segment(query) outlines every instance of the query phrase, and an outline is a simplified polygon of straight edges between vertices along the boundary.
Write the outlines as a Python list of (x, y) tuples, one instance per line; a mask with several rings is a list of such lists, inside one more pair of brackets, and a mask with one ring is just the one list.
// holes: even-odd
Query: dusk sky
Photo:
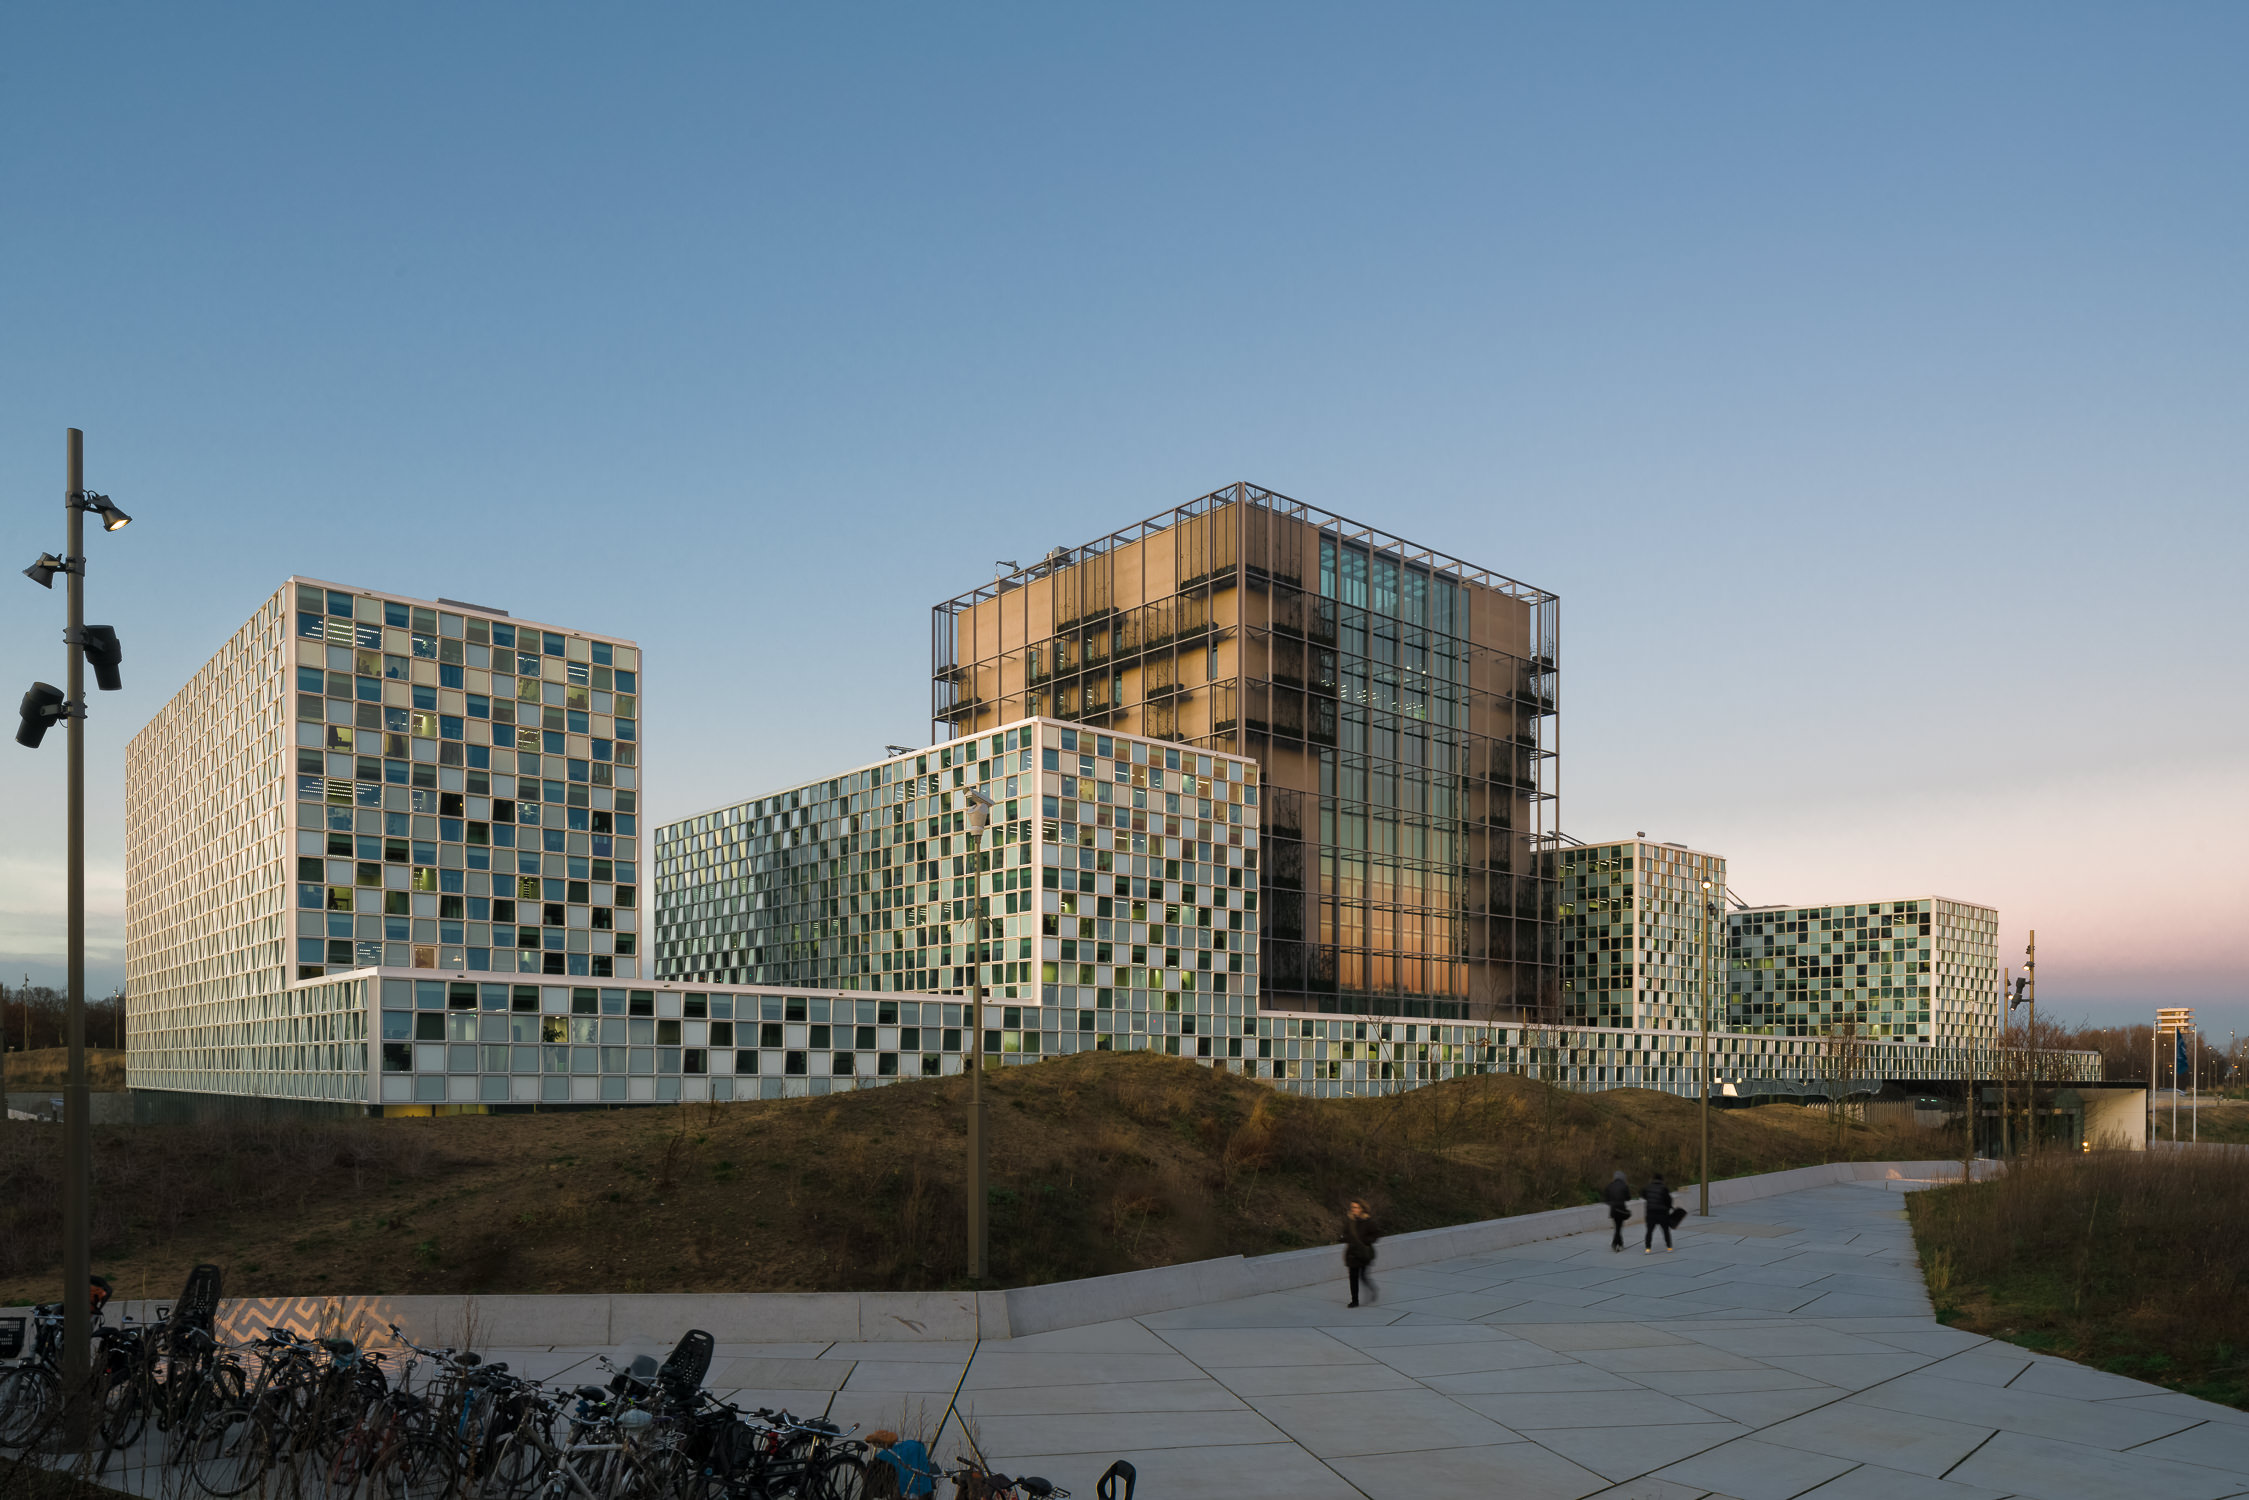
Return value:
[[(1737, 893), (1758, 904), (1955, 896), (2000, 908), (2006, 963), (2038, 929), (2043, 1010), (2059, 1020), (2144, 1021), (2155, 1004), (2193, 1004), (2206, 1032), (2249, 1031), (2239, 940), (2249, 889), (2244, 643), (2249, 641), (2249, 7), (2037, 4), (1860, 6), (24, 7), (1, 19), (0, 513), (12, 551), (0, 614), (17, 681), (60, 680), (62, 601), (12, 574), (61, 539), (64, 428), (87, 430), (87, 479), (137, 519), (90, 542), (89, 618), (120, 629), (127, 691), (96, 697), (89, 726), (92, 989), (123, 980), (123, 745), (282, 579), (295, 572), (636, 637), (646, 650), (647, 806), (659, 820), (927, 741), (929, 606), (1036, 556), (1245, 479), (1555, 591), (1562, 599), (1561, 825), (1587, 840), (1645, 831), (1726, 855)], [(0, 777), (0, 977), (62, 982), (63, 756), (59, 734)]]

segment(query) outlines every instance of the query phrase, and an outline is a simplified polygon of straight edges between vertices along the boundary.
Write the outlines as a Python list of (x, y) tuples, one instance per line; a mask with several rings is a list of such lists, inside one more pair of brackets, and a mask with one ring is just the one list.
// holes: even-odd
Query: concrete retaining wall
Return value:
[[(1001, 1339), (1333, 1282), (1342, 1276), (1337, 1246), (1325, 1246), (1253, 1258), (1235, 1256), (1061, 1283), (979, 1293), (960, 1291), (787, 1294), (640, 1294), (433, 1296), (231, 1299), (221, 1304), (221, 1326), (231, 1339), (263, 1333), (270, 1327), (384, 1343), (393, 1322), (418, 1342), (463, 1347), (610, 1347), (636, 1342), (660, 1351), (691, 1326), (708, 1330), (721, 1343), (882, 1342)], [(1388, 1236), (1382, 1241), (1379, 1264), (1394, 1270), (1608, 1227), (1606, 1206), (1596, 1204)], [(1958, 1160), (1934, 1162), (1838, 1163), (1724, 1181), (1712, 1185), (1712, 1209), (1805, 1189), (1855, 1181), (1903, 1183), (1960, 1179)], [(127, 1317), (151, 1320), (165, 1303), (113, 1303)], [(1692, 1206), (1697, 1189), (1692, 1184), (1673, 1189), (1676, 1202)], [(1978, 1161), (1975, 1177), (1991, 1176), (1998, 1164)]]

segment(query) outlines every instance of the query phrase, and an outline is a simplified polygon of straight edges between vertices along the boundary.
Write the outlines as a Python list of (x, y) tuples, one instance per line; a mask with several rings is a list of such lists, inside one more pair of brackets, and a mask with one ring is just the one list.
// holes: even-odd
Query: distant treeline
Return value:
[[(0, 1037), (8, 1051), (31, 1050), (67, 1046), (66, 996), (49, 986), (0, 986)], [(89, 1047), (123, 1048), (125, 1044), (125, 1019), (122, 998), (113, 995), (97, 999), (89, 997), (86, 1006), (86, 1042)]]

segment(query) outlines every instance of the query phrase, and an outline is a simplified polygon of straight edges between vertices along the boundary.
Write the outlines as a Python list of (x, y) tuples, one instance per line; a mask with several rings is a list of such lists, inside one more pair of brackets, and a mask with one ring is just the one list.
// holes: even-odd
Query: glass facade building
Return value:
[(1555, 813), (1558, 602), (1552, 594), (1245, 483), (1224, 489), (1082, 546), (1061, 548), (934, 608), (934, 714), (940, 737), (965, 737), (1022, 717), (1048, 718), (1252, 759), (1264, 772), (1258, 914), (1263, 957), (1257, 1003), (1263, 1012), (1457, 1020), (1558, 1019), (1561, 995), (1553, 862), (1542, 845)]
[(1904, 1041), (1946, 1049), (1988, 1050), (1999, 1041), (2000, 978), (1995, 908), (1934, 897), (1811, 907), (1767, 907), (1732, 913), (1729, 920), (1728, 1024), (1734, 1030), (1767, 1035)]
[(373, 967), (614, 979), (640, 975), (638, 803), (641, 762), (639, 652), (630, 641), (512, 619), (495, 610), (292, 577), (131, 741), (127, 751), (127, 991), (131, 1087), (301, 1097), (298, 1087), (339, 1088), (365, 1076), (369, 1013), (302, 982)]
[[(1143, 1047), (1210, 1058), (1212, 1038), (1239, 1040), (1256, 986), (1260, 780), (1255, 764), (1240, 757), (1046, 720), (1020, 721), (665, 825), (654, 832), (656, 976), (667, 981), (804, 986), (854, 992), (963, 994), (980, 965), (993, 1052), (1026, 1060), (1064, 1050)], [(991, 800), (989, 828), (970, 828), (969, 790)]]
[[(1725, 862), (1722, 856), (1638, 838), (1559, 850), (1564, 1021), (1579, 1026), (1671, 1031), (1700, 1029), (1705, 1004), (1714, 1025), (1724, 1026), (1726, 985)], [(1714, 899), (1721, 915), (1714, 919), (1709, 905)]]

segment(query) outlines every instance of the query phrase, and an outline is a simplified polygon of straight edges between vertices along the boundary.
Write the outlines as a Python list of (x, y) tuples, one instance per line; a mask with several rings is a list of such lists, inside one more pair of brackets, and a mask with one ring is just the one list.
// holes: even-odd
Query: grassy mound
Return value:
[(1940, 1319), (1960, 1327), (2235, 1406), (2249, 1408), (2249, 1244), (2240, 1231), (2249, 1221), (2249, 1152), (2046, 1154), (1986, 1183), (1930, 1189), (1907, 1199), (1925, 1275)]
[[(913, 1289), (962, 1284), (966, 1081), (945, 1078), (813, 1099), (597, 1112), (97, 1130), (96, 1261), (124, 1295), (170, 1295), (198, 1259), (225, 1265), (231, 1294)], [(1145, 1054), (1089, 1053), (994, 1073), (990, 1083), (993, 1270), (1004, 1284), (1032, 1284), (1215, 1256), (1334, 1243), (1345, 1201), (1365, 1197), (1391, 1230), (1411, 1230), (1591, 1201), (1616, 1166), (1638, 1183), (1658, 1168), (1675, 1184), (1694, 1178), (1699, 1128), (1693, 1102), (1646, 1090), (1572, 1094), (1511, 1075), (1455, 1080), (1386, 1099), (1310, 1100), (1184, 1061)], [(1833, 1160), (1944, 1156), (1954, 1149), (1933, 1132), (1875, 1130), (1792, 1105), (1713, 1113), (1713, 1161), (1720, 1177)], [(58, 1131), (20, 1128), (0, 1139), (0, 1299), (52, 1295)]]
[[(7, 1090), (59, 1090), (67, 1080), (68, 1048), (46, 1048), (29, 1051), (10, 1051), (5, 1058), (5, 1082)], [(88, 1047), (89, 1088), (98, 1091), (122, 1091), (126, 1086), (124, 1050)]]

